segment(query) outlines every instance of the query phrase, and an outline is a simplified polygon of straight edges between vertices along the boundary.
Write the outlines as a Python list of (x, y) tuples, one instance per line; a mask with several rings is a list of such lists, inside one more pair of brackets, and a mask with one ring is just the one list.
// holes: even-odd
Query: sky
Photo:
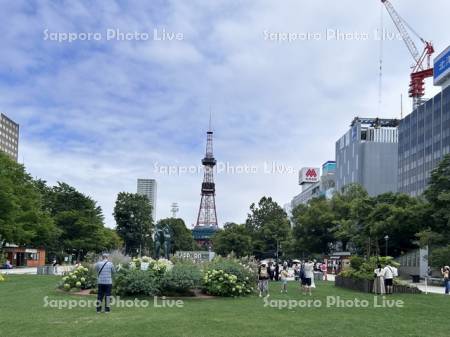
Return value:
[[(407, 93), (412, 59), (386, 11), (377, 0), (306, 1), (244, 0), (138, 1), (17, 1), (0, 0), (1, 40), (0, 65), (0, 111), (20, 124), (19, 160), (33, 176), (54, 184), (62, 180), (97, 201), (104, 211), (107, 226), (114, 227), (113, 208), (118, 193), (123, 191), (136, 193), (136, 178), (154, 178), (158, 184), (156, 213), (158, 219), (170, 216), (170, 205), (177, 201), (180, 209), (178, 215), (190, 226), (195, 223), (199, 205), (202, 177), (201, 160), (204, 155), (210, 110), (214, 135), (214, 154), (219, 164), (216, 173), (216, 201), (219, 224), (245, 221), (250, 205), (264, 196), (270, 196), (282, 206), (299, 193), (298, 170), (305, 166), (317, 167), (329, 160), (334, 160), (334, 143), (346, 132), (354, 116), (401, 118), (400, 98), (403, 93), (404, 115), (410, 111), (411, 103)], [(396, 9), (425, 39), (433, 41), (437, 54), (450, 44), (448, 21), (450, 3), (446, 0), (391, 0)], [(379, 66), (380, 52), (383, 60), (381, 100), (379, 105)], [(439, 91), (427, 81), (427, 97)], [(381, 27), (385, 33), (381, 44), (379, 34)]]

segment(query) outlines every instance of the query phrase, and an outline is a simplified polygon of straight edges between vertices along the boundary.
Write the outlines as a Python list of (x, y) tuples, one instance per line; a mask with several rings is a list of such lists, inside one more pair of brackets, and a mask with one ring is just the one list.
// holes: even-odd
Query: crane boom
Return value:
[(420, 54), (414, 42), (410, 36), (403, 22), (404, 22), (391, 3), (387, 0), (382, 0), (388, 12), (394, 23), (401, 35), (407, 47), (415, 61), (419, 62), (420, 58)]
[[(422, 38), (410, 27), (406, 21), (402, 19), (393, 6), (388, 0), (380, 0), (385, 6), (394, 23), (401, 35), (407, 47), (415, 62), (415, 64), (412, 68), (410, 85), (409, 90), (409, 96), (413, 98), (413, 109), (417, 108), (422, 102), (422, 98), (425, 92), (425, 79), (433, 76), (433, 68), (431, 65), (431, 57), (434, 52), (434, 48), (432, 43)], [(408, 32), (405, 26), (415, 33), (424, 45), (423, 53), (419, 53), (419, 52), (414, 42)]]

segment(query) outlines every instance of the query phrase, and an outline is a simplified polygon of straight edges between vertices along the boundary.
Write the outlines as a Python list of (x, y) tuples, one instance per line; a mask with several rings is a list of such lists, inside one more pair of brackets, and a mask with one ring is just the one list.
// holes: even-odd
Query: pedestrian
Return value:
[(374, 271), (374, 278), (375, 276), (373, 287), (373, 293), (380, 295), (384, 294), (386, 293), (384, 279), (384, 271), (380, 263), (377, 267)]
[(394, 277), (398, 276), (398, 272), (396, 268), (390, 265), (389, 261), (385, 267), (384, 266), (383, 273), (385, 286), (386, 294), (392, 294), (393, 292), (393, 281)]
[(280, 267), (277, 261), (275, 269), (275, 280), (278, 281), (279, 281), (280, 277)]
[(298, 264), (296, 262), (293, 267), (294, 271), (294, 277), (295, 281), (298, 281), (299, 279), (300, 269)]
[(288, 269), (287, 266), (283, 266), (283, 268), (280, 274), (281, 280), (282, 282), (282, 286), (281, 293), (285, 292), (286, 294), (287, 292), (287, 283), (289, 275)]
[(270, 266), (269, 269), (270, 267), (269, 271), (270, 275), (270, 280), (273, 281), (275, 277), (275, 267), (273, 262), (272, 262), (268, 265)]
[(112, 287), (112, 278), (116, 271), (114, 266), (108, 259), (109, 255), (105, 253), (102, 256), (102, 261), (97, 262), (95, 265), (95, 269), (97, 273), (98, 283), (97, 309), (97, 311), (99, 314), (102, 310), (103, 299), (105, 299), (105, 313), (110, 313), (110, 299)]
[(262, 297), (265, 292), (265, 296), (267, 297), (271, 296), (269, 294), (269, 286), (270, 270), (265, 263), (261, 263), (261, 264), (258, 270), (258, 279), (259, 297)]
[(57, 264), (58, 266), (56, 258), (54, 258), (52, 264), (53, 270), (53, 274), (55, 274), (56, 276), (57, 272)]
[(304, 284), (303, 294), (306, 295), (308, 292), (311, 297), (312, 293), (311, 287), (312, 283), (312, 279), (314, 276), (313, 271), (314, 267), (314, 263), (309, 258), (308, 262), (305, 263), (303, 267), (304, 271), (304, 280), (303, 284)]
[(322, 277), (324, 281), (327, 281), (327, 266), (324, 261), (320, 266), (320, 269), (322, 273)]
[(443, 276), (444, 280), (444, 287), (445, 293), (446, 295), (450, 295), (450, 267), (448, 266), (443, 267), (445, 268), (441, 268), (441, 272)]

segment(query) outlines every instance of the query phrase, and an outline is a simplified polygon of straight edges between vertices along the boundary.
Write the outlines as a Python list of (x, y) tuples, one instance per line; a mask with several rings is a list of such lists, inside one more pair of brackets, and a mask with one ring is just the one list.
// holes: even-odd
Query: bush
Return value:
[(157, 296), (161, 294), (162, 284), (162, 278), (151, 270), (144, 271), (136, 269), (123, 269), (118, 273), (114, 283), (114, 293), (121, 296), (139, 295), (148, 296)]
[(170, 271), (166, 273), (163, 279), (163, 292), (165, 295), (178, 294), (182, 295), (189, 294), (192, 289), (197, 288), (201, 285), (202, 275), (200, 270), (198, 266), (192, 263), (185, 261), (186, 262), (181, 262), (173, 266), (173, 267)]
[(217, 296), (222, 296), (226, 297), (233, 296), (243, 296), (251, 294), (253, 292), (256, 281), (256, 275), (250, 266), (245, 265), (238, 260), (233, 258), (227, 258), (217, 257), (206, 266), (203, 281), (203, 289), (206, 293)]
[(350, 269), (341, 272), (339, 275), (343, 277), (347, 277), (351, 278), (367, 280), (374, 280), (374, 271), (380, 263), (383, 267), (389, 262), (392, 266), (399, 267), (398, 263), (394, 261), (392, 257), (376, 257), (374, 256), (367, 260), (360, 257), (352, 257), (351, 262)]
[(71, 272), (63, 276), (61, 281), (58, 287), (66, 291), (75, 290), (86, 289), (90, 289), (95, 287), (97, 282), (96, 277), (96, 273), (92, 266), (86, 267), (88, 266), (79, 266)]
[(364, 263), (365, 259), (359, 256), (352, 256), (350, 259), (350, 267), (355, 270), (359, 270), (361, 266)]

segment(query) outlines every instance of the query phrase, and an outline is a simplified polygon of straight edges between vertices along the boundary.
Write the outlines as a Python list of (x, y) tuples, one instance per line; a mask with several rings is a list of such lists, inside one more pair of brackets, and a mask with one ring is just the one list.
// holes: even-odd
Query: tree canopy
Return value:
[(117, 225), (116, 229), (117, 233), (122, 239), (124, 243), (126, 253), (133, 256), (144, 253), (148, 255), (153, 246), (152, 235), (154, 226), (152, 216), (152, 207), (147, 197), (148, 196), (122, 192), (118, 194), (114, 210), (114, 217)]
[(165, 225), (169, 227), (171, 231), (171, 248), (173, 254), (177, 251), (191, 251), (196, 248), (196, 244), (193, 238), (192, 233), (186, 226), (184, 220), (180, 218), (175, 218), (171, 217), (173, 218), (168, 218), (162, 219), (158, 221), (158, 225)]

